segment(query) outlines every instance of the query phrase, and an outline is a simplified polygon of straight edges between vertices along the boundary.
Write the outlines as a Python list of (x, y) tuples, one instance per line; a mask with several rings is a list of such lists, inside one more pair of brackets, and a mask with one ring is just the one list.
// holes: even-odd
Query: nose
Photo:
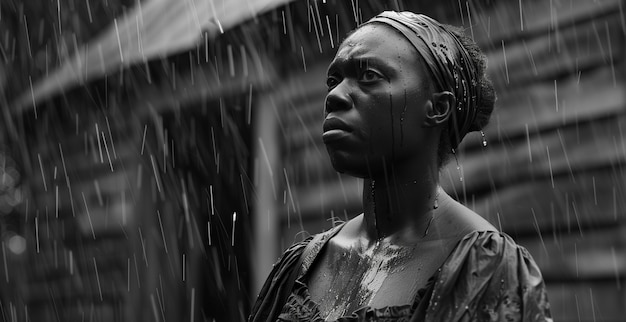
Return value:
[(337, 111), (350, 109), (352, 106), (352, 99), (350, 95), (350, 88), (348, 80), (344, 79), (327, 93), (325, 104), (325, 113), (328, 114)]

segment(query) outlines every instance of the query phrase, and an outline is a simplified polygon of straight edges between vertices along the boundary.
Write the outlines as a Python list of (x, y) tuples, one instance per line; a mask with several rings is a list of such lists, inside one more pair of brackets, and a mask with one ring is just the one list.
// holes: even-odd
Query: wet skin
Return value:
[(389, 166), (392, 161), (398, 167), (403, 163), (410, 163), (417, 154), (424, 153), (423, 149), (431, 131), (425, 131), (425, 112), (432, 104), (431, 99), (430, 83), (419, 56), (413, 47), (388, 27), (380, 25), (367, 25), (357, 31), (342, 44), (328, 69), (327, 85), (329, 90), (326, 98), (324, 130), (323, 139), (333, 165), (337, 171), (358, 177), (371, 177), (381, 174), (383, 159)]
[[(326, 100), (323, 138), (332, 163), (337, 171), (365, 179), (363, 198), (364, 214), (350, 220), (342, 230), (325, 245), (307, 275), (307, 284), (313, 301), (319, 304), (323, 317), (333, 319), (350, 313), (363, 306), (380, 307), (411, 304), (417, 292), (438, 269), (461, 237), (474, 230), (493, 230), (492, 226), (479, 216), (450, 198), (438, 185), (437, 147), (442, 124), (447, 120), (455, 99), (450, 92), (434, 93), (430, 86), (430, 78), (416, 49), (402, 36), (388, 26), (376, 24), (362, 26), (343, 42), (328, 69), (327, 83), (329, 90)], [(433, 209), (435, 197), (439, 202), (439, 208)]]

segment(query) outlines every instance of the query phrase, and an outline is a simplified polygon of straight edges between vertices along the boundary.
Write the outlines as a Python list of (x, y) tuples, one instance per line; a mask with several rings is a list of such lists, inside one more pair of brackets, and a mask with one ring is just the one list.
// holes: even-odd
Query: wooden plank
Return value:
[[(83, 160), (87, 158), (95, 160), (99, 160), (99, 151), (98, 142), (95, 133), (95, 129), (91, 131), (83, 131), (78, 135), (66, 135), (61, 138), (56, 138), (52, 137), (45, 139), (39, 140), (38, 145), (32, 147), (31, 151), (35, 151), (35, 159), (37, 154), (41, 155), (42, 161), (47, 161), (61, 158), (59, 145), (61, 147), (66, 162), (70, 162), (73, 158)], [(107, 129), (99, 127), (99, 131), (105, 133), (106, 145), (101, 135), (99, 138), (101, 150), (105, 159), (107, 158), (106, 151), (107, 147), (112, 160), (119, 153), (124, 153), (120, 150), (131, 149), (136, 155), (140, 154), (142, 141), (143, 128), (129, 130), (125, 132), (112, 133), (113, 137), (112, 141)]]
[[(584, 233), (597, 227), (613, 225), (626, 222), (626, 187), (626, 173), (615, 168), (609, 168), (593, 171), (585, 171), (571, 175), (567, 174), (556, 177), (553, 181), (548, 178), (523, 182), (498, 189), (469, 204), (475, 211), (503, 230), (517, 234), (533, 234), (538, 231), (549, 232), (553, 230)], [(473, 201), (473, 195), (466, 198)]]
[[(39, 203), (30, 206), (31, 208), (28, 220), (32, 223), (36, 213), (39, 216), (38, 221), (41, 230), (60, 229), (57, 233), (60, 235), (70, 235), (79, 233), (88, 238), (92, 238), (94, 234), (98, 237), (100, 235), (120, 232), (131, 224), (137, 221), (136, 203), (132, 199), (129, 193), (120, 192), (120, 194), (107, 196), (103, 205), (99, 205), (92, 193), (89, 198), (86, 194), (87, 208), (85, 202), (82, 198), (82, 194), (73, 194), (73, 208), (69, 204), (70, 198), (62, 199), (57, 209), (54, 204), (50, 205)], [(69, 227), (64, 220), (71, 220)], [(61, 232), (66, 229), (72, 229), (69, 231)], [(60, 224), (63, 228), (56, 227)]]
[[(90, 169), (90, 173), (76, 173), (76, 163), (66, 163), (71, 189), (68, 188), (60, 160), (53, 164), (47, 164), (44, 168), (46, 175), (46, 184), (47, 190), (44, 190), (41, 177), (41, 171), (35, 172), (31, 179), (31, 190), (37, 192), (32, 195), (30, 207), (32, 212), (37, 210), (42, 211), (48, 211), (50, 218), (76, 216), (86, 212), (85, 207), (86, 202), (94, 222), (99, 221), (98, 217), (102, 215), (106, 219), (103, 226), (108, 226), (110, 222), (119, 221), (123, 223), (130, 222), (133, 218), (132, 208), (136, 201), (135, 194), (139, 187), (137, 182), (141, 176), (140, 171), (145, 177), (149, 168), (140, 170), (136, 161), (130, 160), (124, 160), (124, 167), (120, 167), (123, 160), (119, 159), (114, 163), (115, 171), (111, 172), (108, 163), (105, 171), (95, 172)], [(57, 172), (55, 180), (53, 175), (55, 167)], [(98, 222), (93, 225), (98, 226)]]
[(560, 25), (566, 25), (573, 22), (601, 15), (606, 12), (618, 11), (620, 0), (609, 0), (593, 1), (581, 0), (559, 1), (527, 0), (519, 2), (517, 6), (509, 2), (499, 2), (491, 8), (476, 7), (472, 15), (474, 38), (476, 42), (483, 46), (493, 43), (499, 44), (502, 39), (522, 38), (524, 34), (529, 34), (554, 32)]
[(626, 114), (622, 114), (612, 118), (608, 118), (597, 121), (535, 134), (527, 138), (522, 138), (497, 145), (493, 144), (486, 148), (469, 151), (467, 154), (459, 153), (458, 158), (463, 181), (459, 180), (459, 171), (454, 161), (448, 164), (441, 172), (441, 182), (446, 190), (461, 196), (463, 191), (471, 191), (475, 189), (481, 189), (498, 188), (532, 178), (549, 178), (562, 173), (568, 173), (582, 171), (586, 169), (610, 166), (620, 166), (626, 162), (626, 136), (623, 129), (626, 129)]
[(609, 65), (624, 60), (624, 42), (626, 34), (622, 31), (621, 18), (618, 11), (608, 16), (569, 26), (559, 30), (558, 37), (551, 37), (547, 34), (513, 43), (501, 43), (498, 48), (494, 48), (486, 53), (488, 60), (491, 79), (499, 92), (509, 88), (521, 86), (539, 80), (549, 80), (561, 78), (563, 74), (575, 75), (580, 71), (594, 66)]
[(590, 322), (600, 321), (615, 322), (622, 321), (626, 315), (626, 307), (623, 302), (626, 297), (626, 279), (622, 278), (621, 282), (607, 281), (600, 282), (596, 281), (583, 281), (572, 283), (551, 283), (549, 280), (547, 284), (548, 296), (551, 307), (551, 311), (554, 321)]
[(610, 279), (615, 280), (626, 275), (626, 244), (624, 238), (626, 234), (626, 226), (618, 224), (610, 227), (588, 231), (582, 234), (578, 231), (545, 233), (539, 234), (525, 238), (517, 238), (512, 234), (513, 238), (530, 252), (547, 280), (567, 281), (581, 279)]
[(77, 226), (84, 237), (100, 238), (102, 234), (108, 234), (112, 232), (119, 232), (128, 227), (129, 223), (133, 223), (137, 221), (137, 210), (134, 204), (129, 200), (121, 198), (116, 198), (104, 207), (92, 204), (87, 210), (83, 205), (81, 210), (77, 215)]
[[(127, 144), (131, 141), (140, 141), (135, 145), (140, 145), (144, 126), (139, 124), (139, 119), (136, 114), (125, 115), (109, 111), (102, 113), (94, 113), (89, 111), (90, 106), (83, 110), (59, 112), (50, 116), (53, 112), (46, 110), (43, 116), (35, 120), (30, 120), (27, 131), (33, 131), (35, 135), (31, 138), (33, 142), (31, 149), (43, 155), (59, 155), (59, 144), (62, 145), (64, 154), (68, 155), (84, 153), (84, 147), (85, 135), (90, 139), (95, 139), (96, 127), (100, 133), (104, 133), (109, 147)], [(67, 102), (59, 106), (50, 106), (50, 108), (68, 108), (67, 106), (82, 106), (86, 102), (69, 97)], [(124, 119), (124, 122), (119, 122), (117, 118)]]
[[(571, 77), (563, 80), (534, 83), (519, 89), (499, 94), (496, 108), (493, 113), (492, 118), (485, 131), (488, 141), (501, 141), (506, 140), (510, 137), (525, 135), (527, 126), (530, 133), (534, 133), (549, 128), (563, 126), (612, 114), (622, 113), (626, 106), (626, 94), (623, 89), (624, 85), (622, 79), (613, 84), (612, 71), (609, 66), (601, 68), (580, 74), (580, 77)], [(481, 142), (468, 140), (468, 142), (476, 146)]]
[[(108, 156), (103, 146), (101, 160), (97, 143), (91, 142), (90, 154), (86, 155), (82, 153), (65, 154), (65, 150), (62, 158), (57, 146), (57, 151), (55, 155), (50, 154), (46, 155), (37, 153), (32, 153), (34, 169), (32, 175), (28, 179), (31, 189), (42, 193), (46, 190), (50, 190), (55, 183), (65, 186), (65, 176), (63, 162), (65, 160), (65, 169), (72, 185), (75, 181), (88, 180), (120, 172), (134, 171), (135, 165), (142, 160), (139, 152), (130, 144), (121, 144), (116, 146), (116, 153), (115, 156), (110, 147)], [(46, 186), (41, 176), (45, 177)], [(39, 157), (41, 157), (41, 166), (39, 163)], [(109, 163), (109, 156), (111, 160)]]

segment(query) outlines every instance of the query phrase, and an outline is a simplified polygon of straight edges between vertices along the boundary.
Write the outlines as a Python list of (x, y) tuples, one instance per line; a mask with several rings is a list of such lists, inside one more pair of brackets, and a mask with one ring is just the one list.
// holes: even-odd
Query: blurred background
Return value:
[(455, 160), (440, 175), (445, 189), (526, 247), (538, 262), (546, 281), (555, 321), (622, 321), (626, 315), (626, 185), (625, 3), (621, 0), (417, 1), (317, 0), (1, 0), (0, 5), (0, 234), (2, 257), (0, 267), (0, 321), (243, 321), (267, 274), (285, 247), (361, 213), (360, 180), (339, 175), (330, 166), (321, 138), (326, 69), (345, 33), (382, 10), (412, 10), (461, 27), (484, 49), (499, 100), (490, 124), (485, 131), (488, 146), (483, 146), (480, 134), (467, 136)]

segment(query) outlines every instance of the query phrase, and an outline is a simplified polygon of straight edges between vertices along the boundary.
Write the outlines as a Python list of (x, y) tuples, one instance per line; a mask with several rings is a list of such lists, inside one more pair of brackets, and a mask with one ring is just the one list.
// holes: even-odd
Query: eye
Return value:
[(332, 89), (340, 83), (341, 79), (337, 76), (333, 75), (329, 75), (326, 80), (326, 84), (329, 91), (330, 90)]
[(370, 82), (374, 82), (379, 80), (383, 78), (383, 76), (376, 72), (372, 70), (365, 70), (361, 75), (359, 80), (366, 83)]

